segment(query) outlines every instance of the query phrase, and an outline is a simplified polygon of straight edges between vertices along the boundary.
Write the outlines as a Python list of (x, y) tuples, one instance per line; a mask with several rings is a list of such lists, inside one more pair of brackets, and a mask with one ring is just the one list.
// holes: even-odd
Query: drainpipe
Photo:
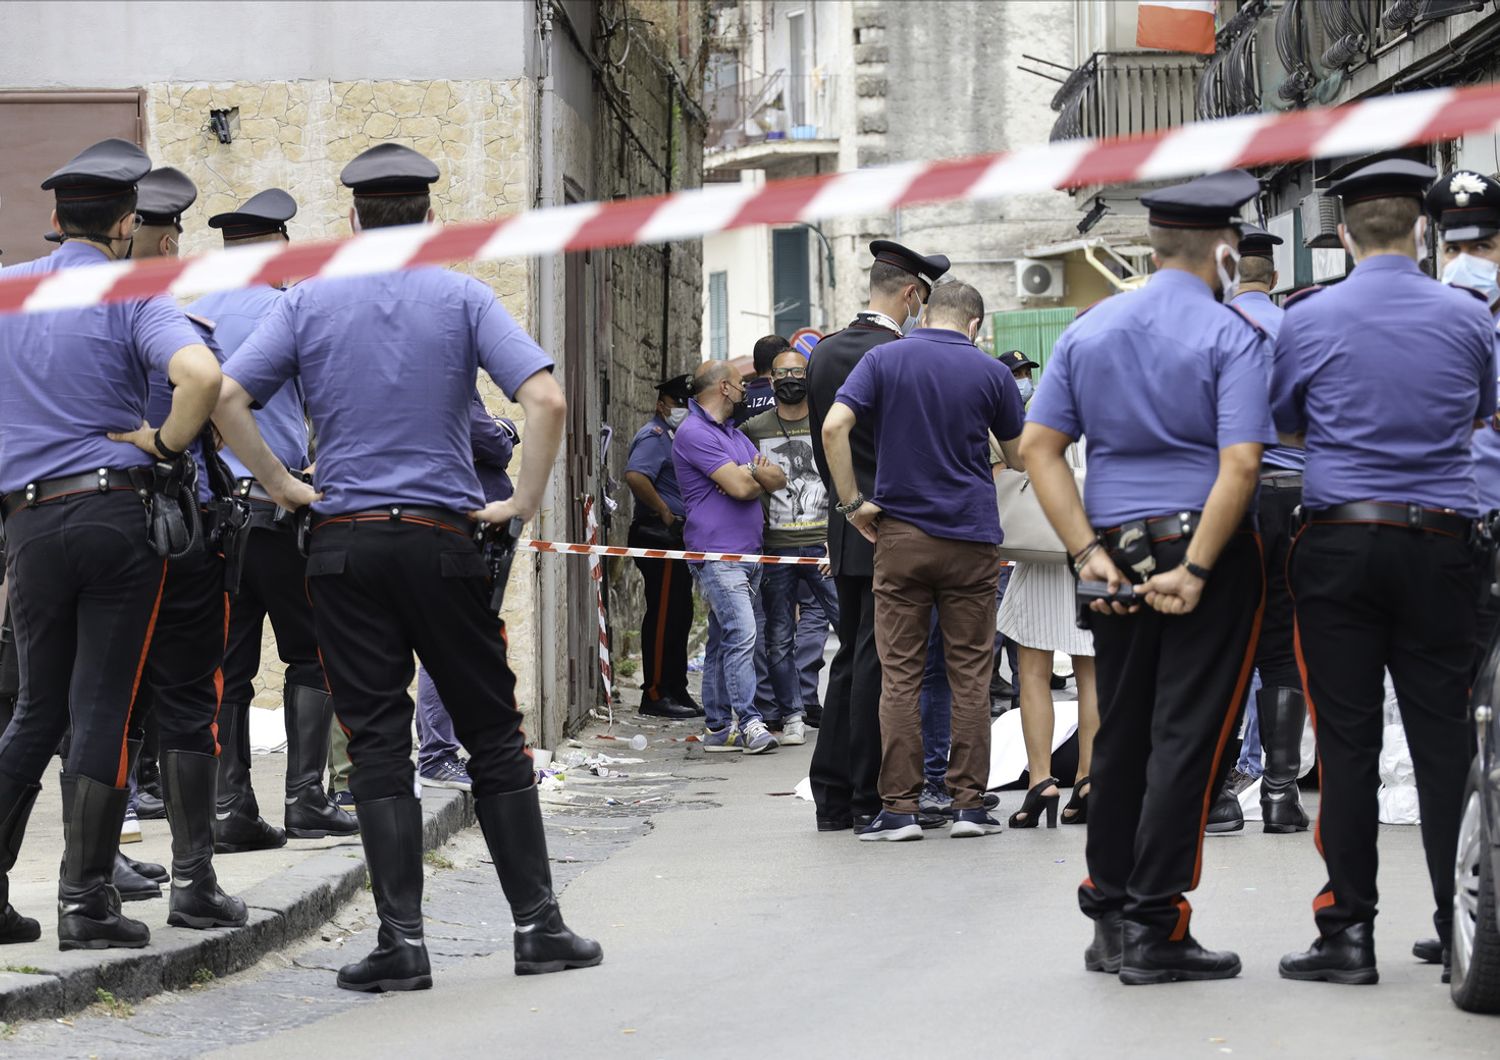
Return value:
[[(559, 655), (557, 648), (561, 564), (546, 561), (545, 556), (539, 566), (540, 622), (536, 643), (540, 739), (545, 747), (560, 739), (567, 722), (567, 698), (558, 688)], [(542, 0), (538, 7), (542, 71), (539, 106), (539, 207), (545, 209), (556, 204), (554, 40), (552, 0)], [(541, 347), (563, 366), (564, 383), (571, 367), (563, 362), (556, 308), (556, 255), (542, 257), (538, 266), (538, 335)], [(540, 538), (560, 541), (566, 538), (567, 505), (558, 503), (559, 495), (566, 496), (566, 456), (562, 463), (554, 466), (542, 499), (537, 524)], [(563, 712), (560, 729), (555, 733), (549, 713), (560, 705)]]

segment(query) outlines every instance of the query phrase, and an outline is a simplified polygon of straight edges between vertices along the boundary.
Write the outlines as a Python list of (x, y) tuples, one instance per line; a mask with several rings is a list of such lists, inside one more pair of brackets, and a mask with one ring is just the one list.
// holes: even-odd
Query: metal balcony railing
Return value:
[(711, 119), (705, 147), (710, 153), (762, 142), (837, 139), (839, 133), (837, 125), (838, 76), (822, 74), (792, 77), (779, 70), (769, 74), (744, 77), (736, 83), (706, 93), (705, 105)]
[(1197, 58), (1167, 53), (1100, 53), (1090, 56), (1065, 81), (1050, 103), (1058, 115), (1049, 138), (1053, 141), (1090, 137), (1109, 137), (1137, 135), (1174, 127), (1193, 119), (1196, 82), (1203, 63)]

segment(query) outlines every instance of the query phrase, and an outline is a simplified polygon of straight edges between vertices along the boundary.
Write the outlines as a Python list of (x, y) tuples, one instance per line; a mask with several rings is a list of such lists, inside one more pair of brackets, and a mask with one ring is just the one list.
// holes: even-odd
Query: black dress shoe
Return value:
[(853, 827), (854, 821), (852, 815), (823, 815), (819, 814), (816, 818), (818, 832), (832, 832), (848, 830)]
[(687, 720), (697, 717), (696, 713), (690, 708), (679, 703), (668, 697), (663, 697), (653, 700), (642, 697), (638, 713), (644, 716), (658, 717), (673, 720)]
[(1243, 814), (1238, 798), (1228, 789), (1221, 790), (1212, 807), (1204, 829), (1206, 834), (1224, 834), (1243, 830), (1245, 825)]
[(1324, 981), (1349, 985), (1365, 985), (1378, 983), (1373, 934), (1373, 925), (1369, 923), (1356, 923), (1331, 936), (1320, 936), (1305, 952), (1288, 954), (1281, 959), (1279, 969), (1282, 978), (1306, 981)]
[(692, 711), (694, 716), (705, 717), (705, 710), (686, 688), (670, 690), (669, 696), (674, 702)]
[(166, 818), (165, 804), (161, 798), (146, 788), (142, 787), (137, 790), (135, 802), (138, 820), (161, 820)]
[(1121, 959), (1119, 977), (1122, 983), (1129, 985), (1143, 985), (1182, 981), (1213, 980), (1231, 978), (1239, 974), (1242, 963), (1234, 952), (1206, 950), (1187, 933), (1181, 940), (1173, 941), (1159, 928), (1124, 919), (1122, 923)]
[(804, 722), (807, 728), (817, 729), (821, 726), (822, 709), (819, 707), (815, 709), (804, 709)]
[(1085, 968), (1090, 971), (1118, 974), (1122, 958), (1122, 914), (1118, 912), (1107, 912), (1094, 921), (1094, 940), (1085, 950)]
[(1430, 964), (1438, 964), (1442, 962), (1443, 956), (1443, 947), (1441, 941), (1436, 938), (1420, 939), (1412, 946), (1412, 954), (1422, 962)]
[(857, 813), (852, 815), (851, 826), (857, 831), (872, 824), (878, 814), (872, 813)]

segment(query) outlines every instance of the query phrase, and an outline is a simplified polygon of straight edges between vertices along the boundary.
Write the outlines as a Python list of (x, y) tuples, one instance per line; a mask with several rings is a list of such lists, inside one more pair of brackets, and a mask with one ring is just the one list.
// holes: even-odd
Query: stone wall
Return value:
[[(404, 143), (438, 161), (442, 176), (433, 187), (433, 206), (439, 220), (452, 221), (493, 217), (530, 207), (533, 165), (531, 119), (534, 96), (530, 81), (519, 80), (341, 81), (312, 80), (220, 83), (157, 83), (149, 86), (146, 147), (156, 164), (177, 166), (197, 183), (200, 197), (184, 217), (183, 253), (197, 253), (219, 245), (219, 235), (205, 224), (210, 215), (232, 209), (250, 195), (271, 186), (283, 187), (298, 201), (299, 211), (288, 227), (293, 241), (347, 235), (352, 196), (337, 180), (341, 168), (361, 150), (388, 139)], [(512, 663), (519, 679), (518, 696), (524, 709), (533, 706), (534, 584), (517, 567), (506, 607)], [(529, 329), (533, 322), (531, 262), (515, 261), (464, 267), (491, 285), (513, 316)], [(255, 703), (264, 706), (279, 706), (284, 672), (267, 622)], [(240, 131), (231, 145), (220, 144), (204, 125), (209, 109), (239, 107)], [(519, 407), (509, 404), (484, 375), (480, 390), (493, 411), (525, 424)]]

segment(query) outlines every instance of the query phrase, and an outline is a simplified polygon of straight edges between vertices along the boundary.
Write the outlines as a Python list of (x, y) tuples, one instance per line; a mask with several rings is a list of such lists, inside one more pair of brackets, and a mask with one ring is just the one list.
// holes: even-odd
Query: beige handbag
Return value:
[[(1014, 561), (1060, 565), (1069, 562), (1069, 554), (1044, 514), (1026, 473), (1005, 468), (996, 475), (996, 490), (1000, 522), (1004, 539), (999, 551), (1002, 558)], [(1085, 472), (1075, 446), (1069, 446), (1066, 454), (1080, 497), (1084, 494)]]

